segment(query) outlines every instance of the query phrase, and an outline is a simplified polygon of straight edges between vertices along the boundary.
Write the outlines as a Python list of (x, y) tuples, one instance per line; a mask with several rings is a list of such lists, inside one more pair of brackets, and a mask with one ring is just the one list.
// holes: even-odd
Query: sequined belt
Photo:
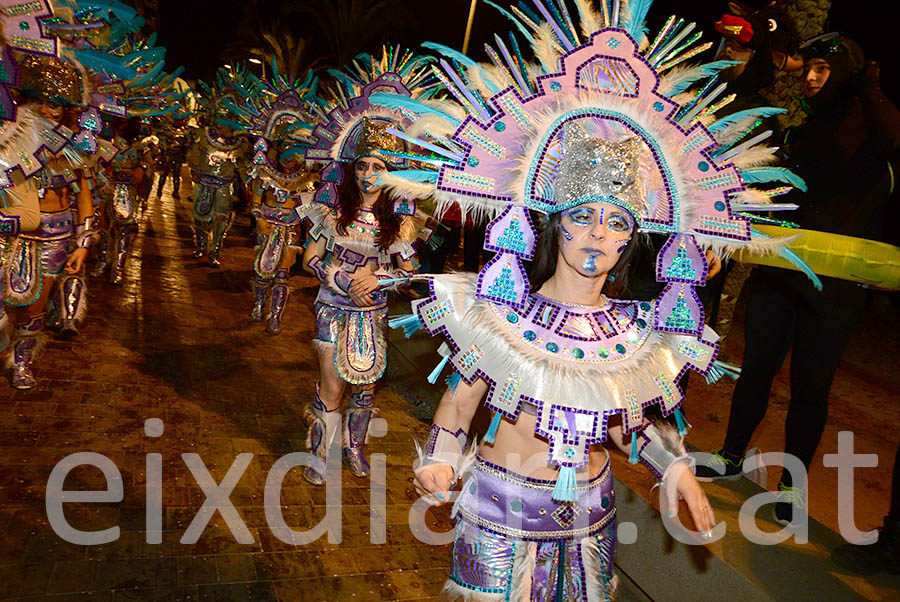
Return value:
[(21, 238), (46, 241), (51, 240), (60, 240), (70, 237), (74, 231), (74, 220), (72, 210), (64, 210), (59, 212), (41, 212), (41, 225), (35, 232), (27, 234), (21, 234)]
[(458, 503), (458, 510), (462, 520), (497, 533), (521, 540), (538, 541), (579, 539), (597, 533), (615, 518), (615, 497), (608, 458), (599, 474), (591, 480), (578, 482), (575, 502), (559, 502), (552, 499), (555, 482), (526, 477), (512, 472), (478, 457), (472, 470), (465, 479)]
[(214, 188), (219, 188), (224, 187), (230, 184), (231, 180), (232, 179), (200, 172), (194, 172), (195, 180), (201, 185)]

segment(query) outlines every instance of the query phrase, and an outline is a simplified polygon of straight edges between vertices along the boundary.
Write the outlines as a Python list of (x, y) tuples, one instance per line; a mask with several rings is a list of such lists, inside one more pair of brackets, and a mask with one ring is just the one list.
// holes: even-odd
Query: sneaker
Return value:
[(742, 467), (744, 458), (741, 456), (732, 456), (723, 450), (715, 451), (704, 463), (697, 463), (696, 468), (695, 475), (698, 481), (705, 482), (710, 482), (718, 480), (736, 480), (741, 478), (743, 474)]
[(886, 517), (885, 525), (880, 531), (877, 541), (869, 545), (844, 544), (835, 549), (831, 555), (831, 559), (838, 565), (853, 572), (864, 575), (870, 575), (881, 573), (900, 575), (900, 533), (896, 530), (900, 526), (900, 522)]
[(788, 526), (793, 522), (794, 516), (794, 509), (801, 510), (805, 507), (806, 500), (805, 489), (798, 487), (787, 487), (783, 483), (779, 483), (778, 502), (775, 503), (773, 514), (775, 522), (783, 526)]

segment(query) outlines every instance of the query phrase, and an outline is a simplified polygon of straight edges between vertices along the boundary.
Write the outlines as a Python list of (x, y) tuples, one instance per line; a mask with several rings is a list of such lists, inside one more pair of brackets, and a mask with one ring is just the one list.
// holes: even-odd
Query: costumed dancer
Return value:
[[(455, 510), (457, 529), (447, 594), (468, 600), (609, 600), (612, 595), (616, 505), (605, 442), (610, 441), (663, 480), (662, 512), (673, 517), (679, 497), (685, 499), (702, 543), (716, 521), (681, 442), (687, 428), (680, 408), (684, 396), (675, 381), (687, 370), (718, 377), (716, 333), (704, 325), (704, 311), (694, 290), (705, 283), (708, 265), (704, 249), (724, 254), (743, 247), (779, 249), (782, 242), (755, 237), (751, 218), (734, 213), (731, 201), (744, 195), (750, 182), (797, 178), (783, 170), (762, 171), (745, 163), (744, 156), (759, 157), (759, 147), (732, 145), (747, 125), (716, 121), (724, 90), (708, 83), (724, 64), (684, 65), (704, 47), (687, 38), (694, 26), (672, 18), (652, 41), (643, 28), (648, 2), (603, 3), (599, 14), (586, 1), (577, 3), (581, 27), (577, 30), (564, 3), (536, 3), (540, 14), (517, 9), (507, 14), (532, 42), (538, 65), (523, 62), (515, 35), (487, 50), (493, 65), (480, 65), (451, 49), (428, 44), (460, 65), (457, 71), (448, 60), (434, 67), (467, 115), (456, 119), (449, 104), (419, 103), (389, 94), (372, 94), (370, 102), (413, 112), (429, 139), (409, 139), (444, 157), (440, 168), (387, 173), (379, 179), (398, 194), (433, 195), (441, 206), (457, 202), (465, 212), (487, 211), (497, 215), (487, 230), (484, 248), (496, 253), (479, 274), (432, 276), (429, 297), (413, 302), (414, 314), (392, 319), (392, 326), (446, 337), (441, 361), (428, 379), (434, 383), (448, 362), (453, 370), (415, 473), (417, 486), (436, 503), (448, 500), (453, 482), (464, 479)], [(660, 297), (650, 303), (616, 299), (628, 274), (635, 238), (645, 231), (670, 234), (657, 259), (657, 278), (667, 283)], [(473, 458), (464, 452), (474, 413), (482, 402), (495, 414)], [(648, 419), (651, 408), (675, 420), (678, 428)], [(545, 215), (540, 236), (532, 226), (532, 213)], [(522, 261), (534, 260), (530, 276)]]
[[(270, 334), (277, 335), (281, 332), (282, 317), (289, 294), (288, 279), (298, 252), (302, 254), (304, 237), (303, 218), (305, 208), (309, 207), (318, 177), (317, 171), (307, 169), (297, 161), (296, 151), (276, 145), (267, 157), (267, 164), (254, 167), (254, 188), (251, 198), (251, 214), (256, 218), (257, 242), (254, 269), (255, 276), (252, 282), (254, 300), (251, 312), (251, 319), (256, 322), (263, 321), (268, 314), (266, 330)], [(266, 297), (270, 297), (269, 313), (265, 312)]]
[(328, 162), (321, 175), (322, 183), (307, 214), (311, 223), (310, 242), (303, 256), (303, 266), (322, 281), (316, 301), (315, 346), (318, 352), (320, 375), (314, 399), (307, 412), (310, 424), (306, 443), (317, 461), (302, 473), (308, 482), (319, 485), (325, 481), (329, 452), (341, 428), (341, 405), (346, 384), (350, 385), (350, 399), (343, 416), (343, 460), (353, 475), (361, 478), (369, 474), (369, 465), (363, 451), (374, 410), (375, 383), (384, 373), (387, 356), (386, 341), (387, 291), (405, 283), (415, 267), (413, 243), (418, 234), (414, 219), (416, 203), (401, 197), (391, 202), (377, 178), (391, 169), (407, 167), (414, 154), (407, 152), (403, 140), (392, 133), (412, 124), (400, 111), (371, 106), (368, 99), (373, 90), (389, 89), (408, 97), (427, 97), (434, 89), (422, 58), (390, 47), (379, 60), (361, 54), (353, 64), (360, 65), (355, 72), (337, 73), (342, 99), (314, 131), (316, 145), (305, 153), (308, 160)]
[(161, 198), (162, 192), (167, 179), (171, 175), (173, 191), (171, 197), (180, 201), (181, 168), (185, 161), (187, 153), (189, 138), (181, 119), (173, 119), (171, 123), (167, 123), (163, 128), (160, 134), (162, 148), (159, 177), (157, 189), (157, 199)]
[(43, 132), (55, 130), (56, 124), (42, 117), (27, 107), (18, 107), (12, 95), (11, 89), (19, 85), (19, 69), (3, 34), (8, 26), (6, 20), (1, 20), (4, 29), (0, 29), (0, 352), (5, 351), (9, 344), (8, 324), (9, 320), (5, 310), (5, 277), (9, 251), (20, 233), (32, 232), (40, 226), (40, 207), (37, 187), (30, 178), (39, 168), (39, 158), (35, 155), (46, 141)]
[(255, 276), (251, 283), (254, 295), (251, 318), (258, 322), (265, 319), (265, 300), (270, 296), (267, 331), (275, 336), (281, 332), (281, 321), (290, 291), (288, 284), (290, 270), (304, 241), (303, 219), (311, 202), (318, 173), (303, 166), (303, 152), (313, 143), (308, 137), (312, 129), (312, 118), (305, 107), (309, 103), (318, 104), (323, 101), (315, 97), (318, 80), (310, 69), (303, 79), (281, 74), (274, 59), (270, 79), (263, 81), (254, 79), (252, 88), (247, 88), (238, 81), (233, 82), (234, 89), (244, 100), (238, 105), (226, 98), (222, 102), (245, 126), (242, 130), (256, 137), (253, 144), (254, 154), (247, 176), (250, 181), (250, 211), (256, 222), (257, 241), (254, 265)]
[(236, 67), (229, 72), (220, 68), (215, 89), (203, 85), (207, 98), (209, 114), (208, 120), (188, 154), (194, 188), (193, 203), (195, 258), (206, 256), (209, 265), (216, 268), (220, 266), (219, 256), (225, 237), (234, 217), (233, 210), (234, 197), (232, 188), (239, 174), (238, 168), (246, 151), (243, 139), (235, 135), (235, 130), (240, 128), (241, 124), (235, 122), (231, 111), (227, 109), (224, 100), (231, 100), (232, 107), (236, 104), (232, 84), (245, 71)]

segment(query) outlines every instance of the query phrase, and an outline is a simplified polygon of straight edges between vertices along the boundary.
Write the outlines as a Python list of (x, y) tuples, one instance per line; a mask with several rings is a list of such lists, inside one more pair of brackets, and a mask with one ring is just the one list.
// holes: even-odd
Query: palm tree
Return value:
[(326, 2), (310, 0), (294, 0), (285, 7), (285, 13), (313, 20), (321, 31), (330, 50), (332, 65), (338, 67), (346, 66), (359, 53), (381, 40), (410, 27), (415, 17), (409, 10), (409, 3), (404, 3), (399, 0), (330, 0)]

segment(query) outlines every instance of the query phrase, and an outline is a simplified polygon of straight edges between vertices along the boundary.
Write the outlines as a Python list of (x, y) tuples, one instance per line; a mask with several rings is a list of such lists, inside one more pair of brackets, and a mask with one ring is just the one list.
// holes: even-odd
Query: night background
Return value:
[[(158, 27), (160, 43), (169, 49), (167, 63), (171, 68), (183, 64), (188, 79), (209, 77), (217, 67), (230, 60), (239, 61), (249, 58), (251, 49), (271, 47), (265, 36), (270, 35), (292, 56), (300, 69), (342, 66), (360, 51), (379, 52), (381, 43), (400, 43), (415, 50), (422, 41), (435, 41), (457, 49), (461, 48), (470, 4), (469, 0), (448, 0), (432, 2), (416, 0), (251, 0), (244, 2), (229, 0), (158, 0)], [(896, 28), (893, 18), (888, 18), (888, 3), (859, 3), (842, 0), (832, 3), (827, 31), (838, 30), (860, 42), (867, 57), (881, 63), (883, 88), (896, 100), (897, 65), (894, 60)], [(726, 2), (706, 0), (656, 0), (650, 12), (652, 33), (672, 13), (697, 23), (706, 41), (716, 39), (713, 25), (726, 8)], [(487, 60), (482, 47), (496, 33), (505, 34), (513, 26), (498, 11), (479, 0), (468, 55), (477, 60)], [(509, 6), (511, 0), (497, 0), (501, 6)], [(798, 0), (798, 5), (815, 4), (809, 0)], [(765, 3), (757, 1), (749, 4), (759, 7)]]

